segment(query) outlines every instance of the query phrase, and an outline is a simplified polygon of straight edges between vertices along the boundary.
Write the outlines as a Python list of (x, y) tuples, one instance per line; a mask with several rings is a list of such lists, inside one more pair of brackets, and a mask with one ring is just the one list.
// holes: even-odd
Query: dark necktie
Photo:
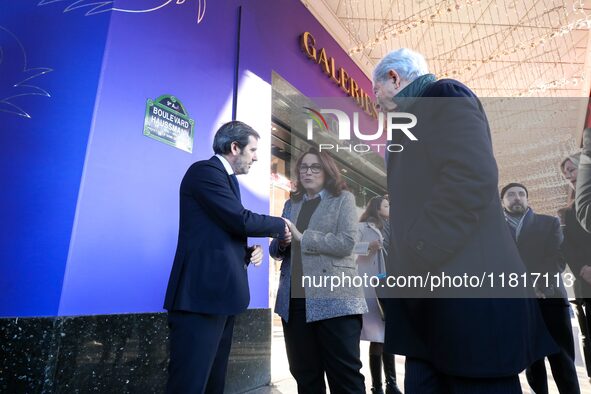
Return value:
[(240, 201), (241, 199), (239, 184), (237, 178), (235, 174), (231, 174), (230, 177), (231, 180), (233, 184), (235, 194)]

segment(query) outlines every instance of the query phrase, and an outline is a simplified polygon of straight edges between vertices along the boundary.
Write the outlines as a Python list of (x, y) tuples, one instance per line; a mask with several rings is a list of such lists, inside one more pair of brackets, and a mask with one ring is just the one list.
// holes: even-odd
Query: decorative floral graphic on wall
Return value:
[(37, 78), (52, 71), (52, 68), (42, 67), (30, 68), (27, 61), (27, 56), (25, 48), (17, 36), (7, 29), (0, 25), (0, 112), (5, 112), (31, 119), (31, 116), (27, 111), (22, 98), (28, 96), (43, 96), (50, 97), (49, 92), (40, 87), (35, 85)]
[[(86, 16), (92, 15), (104, 12), (113, 11), (129, 13), (144, 13), (156, 11), (172, 4), (180, 5), (185, 3), (188, 0), (128, 0), (118, 1), (118, 7), (114, 6), (115, 0), (42, 0), (37, 4), (41, 6), (53, 3), (67, 3), (64, 12), (68, 12), (80, 9), (84, 10)], [(207, 0), (197, 0), (198, 6), (197, 23), (201, 23), (205, 15)]]

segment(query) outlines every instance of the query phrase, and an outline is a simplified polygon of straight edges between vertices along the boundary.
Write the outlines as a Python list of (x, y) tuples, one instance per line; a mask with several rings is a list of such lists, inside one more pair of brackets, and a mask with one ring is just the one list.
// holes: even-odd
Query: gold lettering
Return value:
[(317, 61), (323, 70), (324, 74), (330, 75), (330, 69), (325, 49), (323, 48), (319, 51), (319, 55)]
[(374, 102), (371, 102), (371, 115), (372, 117), (377, 119), (378, 117), (378, 113), (376, 105)]
[(348, 94), (349, 92), (349, 88), (347, 84), (349, 79), (347, 72), (342, 68), (339, 68), (338, 74), (339, 84), (339, 85), (344, 92)]
[(365, 93), (360, 87), (359, 90), (359, 98), (358, 103), (359, 107), (365, 110)]
[(371, 116), (373, 115), (372, 110), (372, 102), (370, 97), (368, 96), (370, 95), (366, 95), (366, 109), (367, 113)]
[(368, 95), (363, 90), (362, 93), (362, 107), (364, 111), (368, 114), (372, 114), (370, 112), (370, 100)]
[(350, 80), (350, 88), (349, 92), (350, 96), (354, 98), (357, 102), (358, 104), (360, 103), (359, 98), (359, 88), (356, 81), (352, 78)]
[(368, 95), (364, 92), (353, 78), (341, 67), (337, 68), (336, 63), (334, 58), (328, 56), (325, 48), (316, 49), (316, 43), (315, 39), (310, 32), (303, 32), (300, 37), (300, 44), (302, 52), (310, 59), (313, 59), (321, 68), (323, 72), (333, 80), (341, 89), (344, 92), (355, 100), (358, 106), (362, 108), (366, 113), (375, 118), (379, 117), (375, 104)]
[(339, 80), (337, 77), (335, 70), (335, 62), (334, 58), (331, 57), (329, 60), (330, 62), (330, 74), (331, 78), (335, 83), (339, 84)]
[(310, 32), (306, 32), (301, 35), (301, 47), (302, 51), (306, 54), (309, 59), (314, 59), (312, 60), (316, 61), (316, 57), (315, 40), (313, 36), (312, 36)]

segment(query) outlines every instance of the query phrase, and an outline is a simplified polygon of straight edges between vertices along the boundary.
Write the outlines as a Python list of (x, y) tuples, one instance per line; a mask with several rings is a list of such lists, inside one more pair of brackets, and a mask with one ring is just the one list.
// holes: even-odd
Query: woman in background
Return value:
[[(383, 197), (377, 196), (370, 199), (365, 211), (361, 216), (359, 226), (360, 240), (356, 249), (359, 254), (357, 261), (359, 274), (362, 278), (366, 274), (367, 278), (385, 274), (385, 258), (388, 252), (383, 243), (387, 238), (387, 229), (389, 218), (389, 201)], [(361, 340), (370, 341), (369, 354), (369, 364), (372, 382), (372, 393), (383, 394), (381, 369), (383, 363), (386, 385), (386, 394), (397, 394), (401, 393), (397, 385), (394, 355), (383, 352), (384, 334), (385, 326), (383, 312), (374, 287), (366, 286), (364, 292), (369, 311), (363, 315), (363, 326), (361, 334)]]
[(583, 132), (583, 143), (578, 170), (578, 183), (576, 187), (576, 210), (577, 218), (582, 227), (588, 232), (591, 232), (591, 128), (585, 128)]

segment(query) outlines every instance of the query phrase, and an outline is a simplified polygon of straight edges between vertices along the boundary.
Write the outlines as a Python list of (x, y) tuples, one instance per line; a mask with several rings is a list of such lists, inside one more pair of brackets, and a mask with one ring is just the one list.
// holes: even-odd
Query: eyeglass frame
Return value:
[(310, 166), (304, 165), (300, 165), (298, 168), (299, 173), (303, 175), (308, 173), (308, 170), (310, 170), (312, 174), (316, 175), (321, 173), (324, 169), (322, 165), (315, 163)]

